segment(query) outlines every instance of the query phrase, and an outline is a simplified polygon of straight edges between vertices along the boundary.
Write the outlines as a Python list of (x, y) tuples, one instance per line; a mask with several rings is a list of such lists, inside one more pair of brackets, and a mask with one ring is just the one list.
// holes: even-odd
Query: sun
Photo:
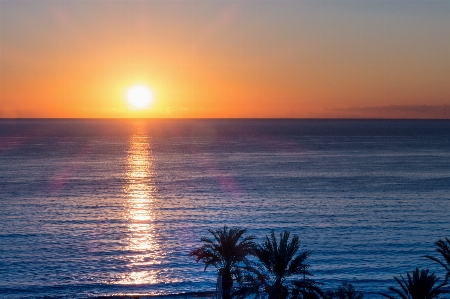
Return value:
[(153, 100), (153, 96), (151, 90), (147, 87), (143, 85), (136, 85), (129, 88), (126, 93), (126, 97), (131, 109), (144, 109), (148, 107), (151, 103)]

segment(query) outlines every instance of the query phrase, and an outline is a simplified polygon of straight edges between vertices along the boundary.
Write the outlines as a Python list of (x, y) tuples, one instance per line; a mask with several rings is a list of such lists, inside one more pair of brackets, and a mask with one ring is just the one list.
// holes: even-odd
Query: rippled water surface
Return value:
[(208, 234), (206, 230), (224, 225), (245, 227), (260, 240), (273, 229), (277, 232), (287, 229), (300, 236), (302, 248), (313, 252), (309, 262), (315, 278), (329, 288), (346, 279), (370, 297), (394, 284), (393, 276), (421, 267), (431, 269), (443, 278), (443, 271), (421, 256), (434, 253), (434, 241), (450, 235), (450, 121), (274, 120), (0, 120), (0, 297), (17, 298), (53, 297), (58, 298), (82, 298), (95, 295), (135, 293), (160, 294), (213, 290), (215, 286), (215, 270), (206, 271), (189, 256), (189, 251), (200, 245), (200, 238)]

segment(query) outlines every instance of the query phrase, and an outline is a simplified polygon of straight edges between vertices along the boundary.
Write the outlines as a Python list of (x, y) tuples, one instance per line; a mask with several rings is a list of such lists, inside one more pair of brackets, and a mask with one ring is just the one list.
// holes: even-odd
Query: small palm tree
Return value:
[(269, 299), (284, 299), (288, 297), (290, 292), (293, 297), (299, 297), (299, 296), (311, 298), (312, 294), (322, 294), (316, 283), (312, 280), (305, 278), (312, 275), (308, 270), (309, 266), (305, 263), (311, 252), (309, 251), (303, 251), (297, 254), (299, 247), (299, 236), (294, 236), (291, 240), (289, 231), (285, 231), (279, 235), (279, 242), (277, 239), (273, 230), (269, 236), (266, 236), (265, 242), (256, 248), (255, 253), (260, 262), (259, 268), (261, 271), (257, 276), (261, 286), (268, 295)]
[[(433, 273), (429, 274), (429, 270), (421, 270), (420, 273), (417, 267), (411, 276), (408, 272), (407, 275), (407, 281), (401, 274), (400, 277), (401, 278), (395, 277), (394, 278), (401, 288), (389, 287), (389, 290), (396, 293), (401, 299), (429, 299), (440, 298), (440, 295), (448, 292), (441, 288), (447, 284), (447, 280), (440, 284), (435, 286), (435, 284), (440, 280)], [(389, 299), (399, 299), (394, 296), (389, 295), (385, 294), (380, 294)]]
[(222, 278), (223, 299), (229, 299), (231, 295), (231, 290), (233, 286), (233, 276), (235, 277), (239, 275), (239, 264), (248, 262), (246, 257), (254, 252), (256, 245), (253, 241), (256, 237), (252, 236), (243, 237), (247, 229), (237, 228), (228, 229), (226, 225), (222, 229), (214, 230), (209, 229), (208, 232), (212, 234), (213, 240), (202, 236), (201, 240), (204, 244), (191, 252), (189, 256), (195, 256), (197, 262), (201, 261), (205, 263), (204, 271), (211, 265), (217, 268)]
[(355, 289), (353, 285), (345, 281), (334, 291), (327, 291), (325, 295), (326, 299), (363, 299), (364, 295), (360, 292)]
[(443, 260), (441, 260), (435, 257), (427, 255), (426, 257), (438, 263), (445, 268), (446, 272), (447, 270), (446, 278), (447, 280), (450, 276), (450, 240), (449, 238), (445, 238), (445, 240), (439, 240), (434, 244), (437, 246), (436, 251), (442, 256)]

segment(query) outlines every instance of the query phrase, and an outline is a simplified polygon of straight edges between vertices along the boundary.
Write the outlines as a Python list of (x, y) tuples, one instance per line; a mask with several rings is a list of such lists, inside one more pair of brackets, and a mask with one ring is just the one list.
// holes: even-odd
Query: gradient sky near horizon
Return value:
[[(0, 0), (0, 117), (296, 117), (427, 118), (450, 118), (450, 0), (427, 0), (359, 0), (233, 1), (79, 0), (44, 1)], [(147, 110), (129, 110), (125, 95), (127, 89), (137, 83), (151, 88), (155, 101)]]

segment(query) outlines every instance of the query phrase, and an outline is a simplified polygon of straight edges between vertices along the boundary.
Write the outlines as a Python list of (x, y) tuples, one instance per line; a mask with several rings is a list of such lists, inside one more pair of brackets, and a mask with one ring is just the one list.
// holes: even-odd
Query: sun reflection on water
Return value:
[(128, 229), (129, 235), (125, 249), (128, 253), (127, 260), (129, 263), (130, 270), (120, 278), (119, 284), (152, 284), (157, 282), (156, 275), (156, 270), (150, 266), (156, 264), (159, 250), (157, 242), (155, 240), (154, 216), (153, 207), (154, 201), (153, 158), (150, 139), (142, 130), (138, 128), (130, 140), (127, 158), (127, 183), (124, 190), (128, 198), (127, 207), (124, 216), (128, 222)]

